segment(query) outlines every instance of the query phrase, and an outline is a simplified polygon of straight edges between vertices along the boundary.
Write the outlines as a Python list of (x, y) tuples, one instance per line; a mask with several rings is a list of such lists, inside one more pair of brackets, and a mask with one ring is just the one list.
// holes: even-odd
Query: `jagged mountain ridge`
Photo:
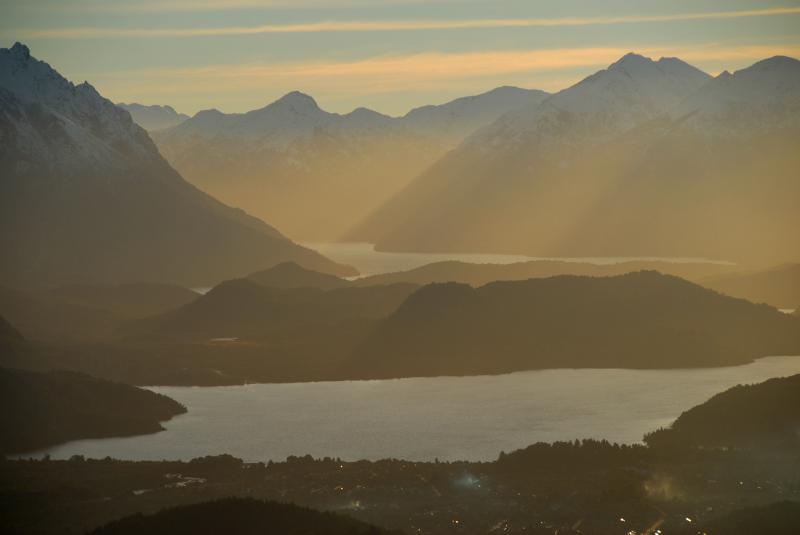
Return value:
[(454, 101), (446, 104), (413, 110), (403, 117), (393, 118), (362, 107), (344, 115), (323, 111), (312, 97), (295, 91), (260, 109), (238, 114), (225, 114), (216, 110), (202, 111), (178, 126), (156, 133), (154, 137), (165, 157), (193, 183), (227, 202), (242, 206), (256, 215), (268, 215), (292, 235), (311, 241), (329, 241), (337, 239), (469, 133), (511, 109), (540, 100), (546, 96), (544, 92), (514, 88), (499, 88), (487, 93)]
[(523, 108), (517, 113), (509, 113), (467, 139), (464, 144), (471, 149), (517, 142), (521, 144), (533, 143), (538, 147), (550, 148), (547, 143), (556, 141), (574, 143), (622, 132), (664, 113), (711, 79), (709, 75), (675, 58), (664, 58), (654, 61), (634, 53), (629, 53), (608, 67), (561, 91), (544, 100), (540, 105)]
[[(630, 53), (609, 67), (544, 100), (541, 104), (509, 113), (466, 139), (460, 146), (443, 157), (347, 235), (351, 240), (375, 242), (382, 250), (527, 253), (536, 256), (691, 256), (737, 260), (782, 261), (800, 253), (779, 236), (800, 222), (788, 199), (798, 199), (797, 116), (797, 60), (773, 58), (736, 73), (712, 78), (674, 57), (655, 61)], [(760, 119), (760, 129), (741, 112), (744, 101)], [(414, 212), (413, 220), (403, 216)]]
[(7, 259), (0, 266), (0, 280), (10, 286), (52, 286), (75, 283), (106, 284), (147, 281), (180, 283), (188, 286), (208, 284), (289, 260), (342, 275), (354, 274), (353, 269), (338, 265), (312, 251), (298, 246), (262, 221), (219, 202), (187, 183), (166, 163), (145, 131), (133, 122), (129, 114), (100, 95), (89, 83), (73, 85), (47, 64), (32, 57), (28, 48), (17, 42), (11, 49), (0, 49), (0, 166), (5, 172), (0, 188), (0, 245)]
[(215, 109), (202, 110), (183, 124), (177, 125), (159, 137), (165, 141), (190, 135), (206, 138), (229, 137), (259, 141), (265, 147), (287, 150), (291, 143), (313, 134), (315, 129), (326, 129), (332, 133), (356, 136), (375, 133), (413, 134), (435, 139), (448, 138), (450, 143), (458, 142), (466, 135), (509, 111), (540, 101), (548, 96), (546, 92), (503, 86), (479, 95), (464, 97), (439, 105), (431, 105), (415, 108), (402, 117), (391, 117), (361, 106), (346, 115), (324, 111), (312, 97), (299, 91), (292, 91), (262, 108), (243, 113), (226, 114)]
[(188, 119), (188, 115), (178, 112), (169, 105), (144, 105), (137, 103), (118, 103), (117, 106), (122, 108), (129, 112), (134, 121), (147, 131), (152, 131), (159, 130), (177, 125)]
[(537, 104), (549, 96), (546, 92), (533, 89), (525, 89), (509, 86), (503, 86), (479, 95), (462, 97), (440, 105), (428, 105), (413, 109), (400, 119), (401, 124), (412, 131), (416, 131), (423, 135), (447, 140), (449, 144), (456, 145), (468, 135), (498, 118), (511, 111)]
[(711, 132), (717, 135), (744, 135), (753, 130), (765, 130), (796, 126), (800, 118), (800, 60), (783, 56), (776, 56), (758, 62), (732, 74), (725, 71), (675, 107), (672, 115), (678, 119), (685, 118), (700, 131)]

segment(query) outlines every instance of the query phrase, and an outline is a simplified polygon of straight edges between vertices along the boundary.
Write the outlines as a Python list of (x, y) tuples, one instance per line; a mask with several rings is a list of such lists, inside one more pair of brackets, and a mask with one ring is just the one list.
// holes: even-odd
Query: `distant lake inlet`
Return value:
[(356, 242), (341, 242), (337, 243), (304, 243), (303, 245), (312, 249), (337, 262), (355, 267), (362, 277), (385, 273), (411, 270), (427, 264), (444, 261), (458, 261), (470, 263), (507, 264), (540, 260), (549, 260), (569, 262), (583, 262), (602, 265), (620, 263), (630, 261), (660, 261), (680, 263), (691, 263), (695, 262), (721, 264), (730, 264), (730, 262), (688, 257), (535, 257), (520, 255), (503, 254), (386, 252), (376, 251), (373, 244)]

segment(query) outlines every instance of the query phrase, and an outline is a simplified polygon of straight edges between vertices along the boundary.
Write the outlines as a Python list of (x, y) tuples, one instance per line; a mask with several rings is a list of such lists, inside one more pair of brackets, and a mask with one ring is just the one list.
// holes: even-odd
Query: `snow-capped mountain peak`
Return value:
[(509, 86), (502, 86), (481, 94), (458, 98), (441, 105), (429, 105), (413, 109), (399, 120), (409, 130), (426, 135), (434, 135), (454, 145), (476, 130), (489, 124), (503, 114), (529, 106), (535, 106), (550, 95), (542, 91), (526, 89)]
[(796, 72), (800, 67), (800, 60), (786, 56), (778, 55), (760, 61), (741, 71), (766, 72)]
[(326, 126), (337, 120), (340, 116), (326, 112), (320, 108), (312, 97), (299, 91), (292, 91), (262, 108), (243, 113), (225, 114), (215, 109), (198, 112), (195, 116), (174, 127), (165, 130), (159, 139), (176, 139), (187, 135), (208, 139), (221, 138), (261, 143), (265, 148), (282, 150), (297, 139), (310, 134), (317, 128)]
[(30, 59), (30, 49), (25, 45), (19, 42), (15, 42), (13, 46), (9, 49), (11, 53), (16, 56), (20, 57), (25, 60)]
[(582, 140), (621, 132), (643, 122), (664, 114), (711, 79), (709, 75), (675, 58), (662, 58), (656, 61), (631, 51), (605, 69), (597, 72), (544, 100), (541, 104), (531, 106), (506, 114), (491, 125), (479, 131), (464, 142), (475, 146), (516, 145), (534, 142), (549, 147), (561, 142), (578, 143)]
[(564, 109), (580, 112), (598, 112), (628, 115), (630, 119), (640, 120), (646, 116), (665, 112), (711, 79), (709, 75), (675, 58), (662, 58), (658, 61), (630, 52), (607, 68), (592, 75), (577, 84), (558, 93), (546, 102)]
[(172, 107), (168, 105), (145, 105), (137, 103), (118, 103), (117, 106), (129, 112), (135, 122), (144, 128), (149, 131), (159, 130), (177, 125), (189, 118), (186, 114), (179, 113)]
[(13, 261), (0, 263), (0, 277), (5, 285), (44, 286), (68, 283), (117, 283), (135, 280), (178, 281), (197, 285), (230, 278), (263, 266), (289, 260), (336, 268), (332, 262), (309, 250), (296, 246), (268, 224), (220, 203), (186, 182), (163, 158), (143, 128), (134, 123), (128, 112), (104, 98), (89, 83), (73, 84), (44, 62), (34, 58), (26, 46), (18, 44), (9, 49), (0, 48), (0, 211), (2, 228), (16, 231), (0, 233), (0, 247)]
[(18, 98), (26, 100), (42, 100), (50, 104), (58, 104), (69, 99), (75, 93), (76, 87), (61, 76), (46, 63), (31, 57), (29, 47), (17, 42), (9, 49), (0, 49), (0, 86), (14, 93)]
[(627, 70), (645, 69), (650, 67), (654, 62), (653, 60), (634, 52), (629, 52), (608, 67), (608, 70), (622, 69)]
[(313, 97), (299, 91), (291, 91), (274, 102), (268, 105), (267, 108), (274, 107), (286, 107), (298, 113), (313, 113), (321, 110)]
[(341, 123), (345, 128), (350, 129), (354, 128), (360, 130), (369, 129), (390, 128), (394, 126), (395, 120), (391, 117), (380, 113), (365, 107), (359, 107), (344, 115), (343, 114)]
[(753, 128), (767, 127), (772, 128), (781, 124), (800, 124), (800, 60), (783, 56), (774, 56), (732, 73), (723, 72), (680, 104), (673, 113), (674, 118), (692, 115), (692, 125), (732, 135), (744, 133)]
[[(117, 165), (125, 159), (159, 161), (161, 156), (145, 132), (133, 122), (129, 114), (101, 96), (93, 86), (87, 82), (76, 85), (64, 78), (48, 64), (32, 57), (27, 46), (16, 42), (10, 49), (0, 49), (0, 88), (8, 93), (0, 110), (1, 119), (22, 129), (14, 142), (25, 147), (25, 151), (38, 154), (35, 160), (37, 166), (62, 166), (66, 175), (74, 162), (91, 162), (95, 165)], [(39, 133), (21, 127), (37, 107), (56, 120), (51, 133), (60, 132), (60, 144), (44, 140)]]

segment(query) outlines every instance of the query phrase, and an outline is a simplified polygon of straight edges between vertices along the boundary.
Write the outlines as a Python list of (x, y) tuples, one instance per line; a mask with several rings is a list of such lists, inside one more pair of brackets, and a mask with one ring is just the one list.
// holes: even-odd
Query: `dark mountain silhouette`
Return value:
[(377, 321), (395, 311), (417, 287), (408, 283), (360, 288), (344, 288), (325, 291), (315, 288), (271, 289), (245, 278), (224, 282), (188, 304), (158, 315), (136, 319), (95, 308), (65, 302), (54, 298), (50, 292), (34, 294), (17, 291), (0, 291), (0, 311), (8, 311), (9, 319), (31, 338), (31, 350), (12, 355), (3, 353), (0, 364), (38, 371), (69, 369), (112, 380), (144, 385), (164, 384), (197, 385), (237, 384), (247, 381), (297, 381), (327, 379), (340, 376), (338, 371)]
[(296, 245), (271, 226), (241, 211), (224, 205), (187, 183), (161, 156), (146, 132), (132, 121), (129, 114), (104, 98), (89, 84), (72, 85), (47, 64), (32, 57), (27, 47), (18, 43), (9, 49), (0, 49), (0, 166), (4, 170), (0, 190), (0, 248), (5, 253), (0, 268), (0, 283), (10, 286), (50, 287), (63, 284), (118, 284), (146, 280), (202, 287), (290, 259), (316, 270), (354, 276), (355, 270), (337, 264), (308, 249)]
[(271, 288), (243, 278), (224, 282), (191, 303), (160, 315), (120, 324), (105, 339), (52, 352), (31, 363), (38, 369), (67, 368), (135, 384), (234, 384), (250, 381), (267, 382), (499, 373), (535, 369), (571, 367), (669, 368), (738, 365), (762, 356), (800, 354), (800, 327), (797, 316), (784, 314), (769, 306), (725, 296), (682, 279), (651, 271), (608, 277), (564, 276), (492, 283), (476, 288), (460, 283), (431, 284), (421, 288), (410, 283), (320, 290), (316, 288)]
[(563, 275), (590, 276), (610, 276), (645, 270), (653, 270), (695, 281), (713, 275), (735, 271), (736, 267), (731, 265), (708, 263), (683, 263), (660, 261), (633, 261), (610, 264), (599, 264), (544, 260), (504, 264), (479, 264), (456, 261), (446, 261), (431, 263), (408, 271), (386, 273), (355, 279), (352, 284), (358, 286), (407, 282), (423, 285), (432, 283), (459, 282), (475, 286), (481, 286), (495, 281), (508, 280), (522, 280)]
[[(297, 318), (297, 313), (291, 308), (295, 303), (289, 298), (289, 292), (269, 288), (247, 279), (237, 279), (223, 282), (192, 303), (158, 317), (141, 321), (141, 325), (148, 329), (150, 325), (155, 325), (158, 332), (191, 336), (229, 337), (258, 334), (266, 334), (266, 330), (274, 329), (278, 324), (287, 322)], [(315, 290), (309, 289), (308, 292), (294, 294), (298, 301), (307, 299)]]
[(746, 299), (756, 303), (767, 303), (778, 308), (789, 309), (794, 309), (800, 301), (800, 264), (784, 264), (783, 265), (764, 270), (728, 274), (705, 278), (699, 282), (706, 286), (729, 295)]
[(0, 398), (3, 409), (0, 414), (0, 453), (16, 453), (34, 450), (72, 440), (153, 433), (163, 429), (159, 423), (184, 412), (185, 408), (168, 397), (127, 385), (94, 378), (80, 373), (61, 371), (42, 373), (0, 368)]
[(779, 354), (797, 354), (800, 349), (800, 326), (795, 319), (770, 307), (754, 305), (746, 301), (724, 296), (678, 278), (649, 271), (606, 278), (564, 276), (488, 284), (477, 289), (457, 283), (434, 284), (421, 288), (379, 326), (359, 350), (353, 371), (369, 377), (395, 377), (421, 375), (458, 375), (505, 372), (535, 368), (588, 367), (661, 368), (727, 365), (746, 362), (755, 357)]
[(265, 339), (280, 331), (293, 334), (296, 342), (315, 337), (314, 328), (337, 325), (349, 321), (371, 320), (384, 317), (394, 311), (418, 287), (411, 284), (400, 284), (362, 288), (343, 288), (326, 291), (311, 287), (289, 288), (277, 288), (265, 286), (249, 279), (237, 279), (224, 282), (193, 302), (168, 313), (140, 321), (136, 327), (136, 332), (191, 339), (225, 338), (238, 337), (252, 339)]
[[(53, 347), (24, 367), (36, 369), (66, 368), (136, 384), (233, 384), (248, 381), (264, 382), (499, 373), (532, 369), (568, 367), (674, 368), (742, 364), (760, 356), (800, 354), (800, 327), (797, 316), (784, 314), (771, 307), (726, 296), (676, 277), (650, 271), (609, 277), (562, 276), (490, 283), (476, 288), (460, 283), (436, 283), (422, 287), (409, 283), (331, 289), (267, 287), (248, 279), (228, 280), (188, 304), (158, 315), (133, 321), (93, 308), (28, 300), (10, 320), (32, 339), (46, 341)], [(59, 323), (61, 316), (69, 317), (70, 323)]]
[(340, 514), (318, 511), (290, 504), (244, 498), (229, 498), (220, 500), (165, 509), (152, 515), (136, 515), (124, 518), (92, 531), (92, 535), (161, 534), (168, 535), (216, 535), (222, 533), (233, 535), (357, 535), (377, 535), (399, 533), (372, 526)]
[(800, 446), (800, 374), (789, 377), (775, 378), (755, 385), (738, 385), (681, 414), (669, 428), (656, 431), (644, 437), (647, 443), (655, 446), (694, 445), (708, 447), (750, 447), (779, 446), (793, 450)]
[(48, 297), (57, 301), (87, 307), (93, 307), (109, 311), (123, 317), (138, 318), (159, 314), (182, 306), (198, 298), (199, 294), (183, 287), (174, 285), (151, 283), (139, 283), (113, 286), (101, 286), (79, 285), (62, 286), (50, 291)]
[(315, 288), (326, 290), (345, 287), (350, 284), (347, 280), (331, 275), (306, 269), (293, 262), (285, 262), (265, 270), (259, 271), (248, 275), (247, 279), (254, 281), (264, 286), (279, 288)]

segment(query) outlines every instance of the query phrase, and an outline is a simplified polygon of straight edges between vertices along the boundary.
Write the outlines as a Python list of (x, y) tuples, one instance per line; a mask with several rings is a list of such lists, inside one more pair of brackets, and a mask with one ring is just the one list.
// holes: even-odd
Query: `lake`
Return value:
[(494, 460), (500, 451), (510, 451), (540, 441), (604, 438), (614, 442), (632, 443), (640, 441), (644, 433), (672, 422), (681, 412), (736, 384), (759, 382), (769, 378), (800, 373), (800, 357), (768, 357), (744, 366), (708, 369), (672, 370), (565, 369), (521, 372), (495, 376), (425, 378), (285, 384), (259, 384), (225, 387), (160, 387), (151, 389), (169, 396), (184, 404), (190, 411), (164, 424), (166, 431), (139, 437), (76, 441), (39, 452), (35, 456), (50, 454), (54, 459), (78, 455), (139, 460), (188, 459), (205, 455), (228, 453), (249, 461), (283, 460), (290, 455), (332, 456), (347, 460), (393, 458), (416, 460)]
[(319, 252), (325, 256), (337, 262), (355, 267), (363, 277), (384, 273), (410, 270), (431, 263), (452, 260), (473, 263), (506, 264), (536, 260), (551, 260), (573, 262), (584, 262), (596, 264), (611, 264), (629, 261), (662, 261), (683, 263), (696, 262), (730, 264), (730, 262), (711, 260), (703, 258), (678, 257), (535, 257), (520, 255), (497, 254), (421, 253), (376, 252), (372, 243), (342, 242), (340, 243), (307, 243), (301, 244)]

